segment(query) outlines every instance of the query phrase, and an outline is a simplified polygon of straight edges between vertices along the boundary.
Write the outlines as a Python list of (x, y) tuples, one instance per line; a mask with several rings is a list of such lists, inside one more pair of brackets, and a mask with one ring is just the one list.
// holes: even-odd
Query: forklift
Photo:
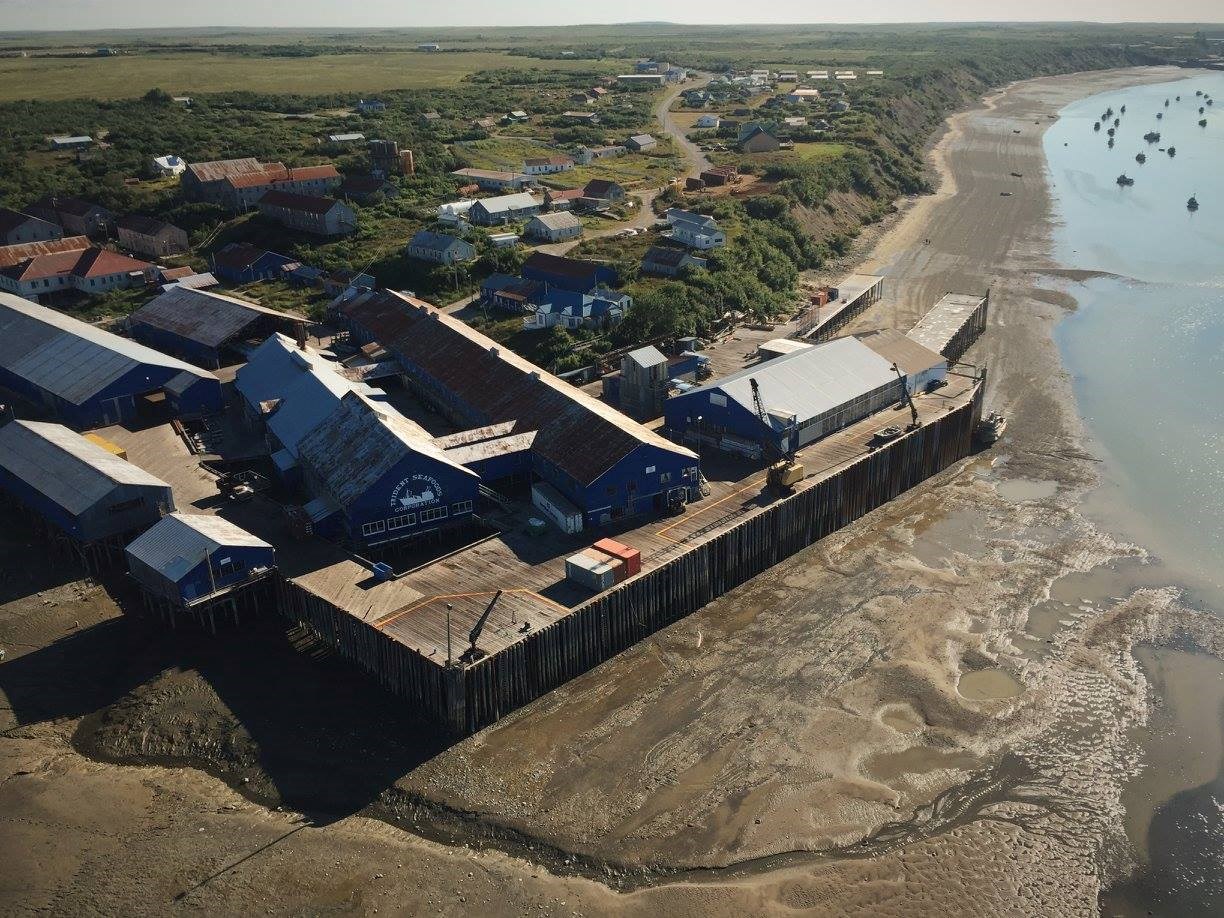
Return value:
[(755, 378), (749, 378), (756, 413), (762, 424), (765, 432), (760, 440), (763, 452), (769, 461), (766, 479), (766, 489), (780, 495), (793, 493), (795, 487), (805, 476), (804, 466), (796, 460), (793, 443), (798, 432), (788, 432), (785, 442), (788, 448), (785, 452), (778, 449), (773, 440), (773, 429), (760, 392), (760, 388)]

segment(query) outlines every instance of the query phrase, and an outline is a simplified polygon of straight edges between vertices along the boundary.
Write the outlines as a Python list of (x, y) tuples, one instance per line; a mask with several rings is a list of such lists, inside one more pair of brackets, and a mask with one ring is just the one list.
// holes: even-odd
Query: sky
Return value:
[(594, 22), (767, 23), (977, 21), (1106, 21), (1219, 22), (1224, 20), (1224, 4), (1219, 0), (1174, 0), (1162, 4), (1144, 0), (874, 0), (858, 4), (820, 0), (772, 0), (764, 5), (735, 0), (614, 0), (596, 5), (565, 0), (453, 0), (443, 3), (414, 0), (215, 0), (181, 4), (164, 0), (0, 0), (0, 32), (23, 30), (227, 26), (363, 27), (542, 25), (567, 25)]

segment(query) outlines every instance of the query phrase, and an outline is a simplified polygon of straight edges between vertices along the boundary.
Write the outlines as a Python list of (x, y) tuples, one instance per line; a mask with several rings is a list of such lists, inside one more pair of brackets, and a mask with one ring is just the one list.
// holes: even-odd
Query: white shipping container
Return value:
[(583, 531), (583, 513), (547, 482), (537, 482), (532, 485), (532, 504), (565, 533), (573, 534)]
[(584, 553), (579, 553), (566, 559), (566, 575), (568, 579), (597, 592), (604, 591), (616, 583), (615, 570), (610, 564), (592, 557)]

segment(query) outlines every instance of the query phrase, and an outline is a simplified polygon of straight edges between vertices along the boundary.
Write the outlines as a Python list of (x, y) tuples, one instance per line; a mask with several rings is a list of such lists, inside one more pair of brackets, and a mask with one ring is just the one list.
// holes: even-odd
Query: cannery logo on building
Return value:
[(442, 491), (436, 479), (425, 475), (418, 474), (402, 480), (393, 491), (391, 502), (393, 508), (399, 510), (410, 509), (438, 502), (442, 496)]

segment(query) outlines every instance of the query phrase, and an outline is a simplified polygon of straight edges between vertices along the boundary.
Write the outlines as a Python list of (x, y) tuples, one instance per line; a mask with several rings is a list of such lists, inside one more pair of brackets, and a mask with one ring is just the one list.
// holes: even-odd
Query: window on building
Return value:
[(710, 392), (710, 404), (725, 407), (727, 404), (726, 396), (720, 393), (714, 392)]
[(421, 511), (420, 516), (421, 523), (425, 523), (440, 519), (446, 518), (448, 514), (447, 508), (444, 506)]
[(416, 516), (413, 512), (387, 519), (387, 528), (391, 530), (409, 527), (416, 524)]
[(231, 574), (237, 571), (237, 565), (232, 558), (223, 558), (218, 562), (217, 569), (219, 574), (223, 576)]
[(659, 481), (660, 485), (665, 485), (670, 482), (672, 477), (671, 473), (667, 472), (664, 472), (659, 474)]
[(142, 502), (141, 498), (136, 498), (116, 503), (109, 507), (109, 512), (118, 513), (141, 506)]
[(362, 525), (362, 536), (369, 536), (382, 533), (386, 530), (386, 525), (384, 521), (381, 520), (368, 523)]
[(451, 509), (452, 516), (472, 512), (473, 506), (473, 502), (470, 500), (453, 503)]

